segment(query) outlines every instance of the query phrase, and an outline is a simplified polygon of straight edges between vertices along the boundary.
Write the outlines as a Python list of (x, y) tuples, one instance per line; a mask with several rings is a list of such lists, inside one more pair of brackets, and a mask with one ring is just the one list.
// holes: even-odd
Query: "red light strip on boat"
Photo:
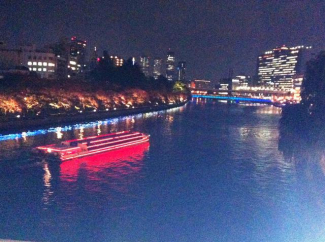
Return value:
[(143, 143), (149, 141), (149, 137), (147, 136), (145, 137), (143, 137), (143, 139), (138, 141), (132, 142), (131, 142), (124, 144), (113, 146), (112, 147), (99, 149), (91, 152), (85, 153), (87, 154), (82, 154), (64, 158), (62, 154), (61, 159), (64, 160), (73, 159), (77, 158), (94, 154), (115, 149), (121, 148), (134, 145), (137, 144)]
[(53, 145), (51, 146), (37, 147), (37, 149), (46, 150), (50, 149), (52, 151), (56, 151), (58, 152), (63, 151), (67, 151), (76, 149), (80, 149), (80, 147), (75, 147), (64, 149), (62, 149), (50, 148), (54, 146)]
[(88, 153), (75, 156), (73, 156), (65, 158), (62, 155), (61, 158), (62, 160), (66, 160), (73, 159), (86, 156), (95, 154), (105, 152), (112, 150), (121, 148), (138, 144), (150, 141), (148, 139), (144, 139), (136, 142), (129, 143), (122, 145), (117, 146), (113, 146), (109, 148), (101, 149), (96, 150)]
[[(63, 151), (67, 151), (77, 149), (79, 149), (79, 147), (74, 147), (70, 148), (62, 149), (51, 148), (55, 146), (53, 143), (52, 145), (44, 146), (40, 146), (36, 148), (42, 150), (47, 150), (50, 148), (51, 150), (52, 151), (58, 152)], [(80, 139), (77, 139), (65, 141), (63, 142), (70, 142), (79, 141), (83, 140), (96, 138), (110, 136), (118, 134), (131, 133), (128, 131), (123, 131), (112, 134), (108, 134), (97, 136), (93, 136)], [(89, 143), (92, 143), (99, 142), (116, 138), (120, 138), (118, 137), (114, 137), (112, 138), (104, 139), (92, 141)], [(139, 132), (136, 132), (131, 134), (123, 136), (122, 137), (134, 136), (140, 134)], [(87, 142), (83, 143), (81, 144), (87, 144)]]
[(111, 144), (116, 142), (125, 141), (137, 138), (141, 138), (139, 137), (129, 137), (131, 138), (121, 139), (115, 140), (110, 142), (106, 142), (101, 144), (99, 144), (88, 146), (88, 148), (97, 147), (99, 146)]
[(70, 140), (64, 141), (65, 142), (71, 142), (84, 140), (97, 138), (102, 137), (116, 135), (126, 133), (130, 133), (130, 131), (120, 131), (122, 132), (118, 132), (110, 134), (105, 134), (97, 136), (92, 136), (83, 138)]
[(139, 132), (131, 134), (118, 137), (109, 138), (105, 139), (96, 140), (92, 141), (89, 142), (91, 143), (97, 143), (103, 141), (115, 139), (118, 140), (118, 138), (122, 138), (131, 136), (135, 136), (141, 134)]

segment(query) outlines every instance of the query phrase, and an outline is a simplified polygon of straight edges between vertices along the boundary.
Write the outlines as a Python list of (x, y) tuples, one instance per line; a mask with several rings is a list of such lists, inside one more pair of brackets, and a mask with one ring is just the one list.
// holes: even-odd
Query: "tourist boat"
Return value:
[(125, 131), (113, 133), (71, 140), (61, 142), (61, 144), (54, 144), (43, 146), (36, 147), (35, 151), (38, 153), (52, 156), (60, 158), (61, 161), (64, 161), (79, 158), (109, 151), (119, 149), (130, 146), (138, 145), (149, 141), (149, 135), (137, 132)]

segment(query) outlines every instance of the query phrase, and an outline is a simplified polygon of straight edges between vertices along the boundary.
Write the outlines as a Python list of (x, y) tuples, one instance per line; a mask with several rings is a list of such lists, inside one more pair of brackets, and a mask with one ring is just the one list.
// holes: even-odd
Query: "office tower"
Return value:
[(184, 82), (185, 82), (186, 78), (186, 62), (184, 61), (180, 61), (179, 63), (178, 61), (177, 72), (177, 80)]
[(293, 81), (292, 77), (297, 74), (302, 74), (305, 69), (306, 62), (311, 56), (311, 46), (302, 46), (290, 47), (282, 46), (266, 52), (258, 57), (258, 68), (259, 84), (262, 86), (269, 86), (283, 89), (288, 90), (293, 88)]
[(149, 57), (147, 56), (140, 56), (140, 65), (142, 72), (146, 75), (144, 76), (149, 76), (150, 74), (150, 69), (149, 71), (150, 66)]
[(68, 72), (70, 76), (75, 75), (77, 75), (79, 73), (83, 72), (83, 71), (85, 67), (85, 63), (86, 45), (86, 41), (77, 39), (75, 36), (71, 38), (69, 55), (69, 59)]
[(166, 69), (166, 78), (170, 81), (176, 80), (175, 79), (175, 53), (169, 49), (168, 53), (167, 51)]
[(88, 71), (90, 71), (96, 68), (98, 62), (98, 58), (97, 47), (94, 47), (94, 48), (91, 55), (88, 67), (88, 69), (87, 67)]
[(156, 79), (158, 79), (159, 76), (162, 75), (162, 59), (160, 58), (156, 58), (154, 59), (153, 72), (153, 77)]

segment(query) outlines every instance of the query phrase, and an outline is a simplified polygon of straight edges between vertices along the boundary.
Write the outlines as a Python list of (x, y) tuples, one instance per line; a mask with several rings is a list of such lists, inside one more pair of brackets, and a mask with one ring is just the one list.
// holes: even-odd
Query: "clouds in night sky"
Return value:
[(121, 55), (125, 58), (144, 54), (154, 57), (161, 57), (165, 58), (166, 52), (169, 47), (175, 51), (178, 60), (186, 60), (188, 64), (188, 73), (191, 78), (203, 78), (216, 79), (227, 75), (229, 67), (233, 69), (235, 74), (245, 73), (251, 75), (255, 73), (257, 55), (282, 44), (291, 45), (305, 44), (314, 46), (318, 49), (325, 49), (324, 42), (325, 25), (323, 16), (325, 5), (325, 1), (289, 0), (276, 1), (272, 0), (234, 0), (196, 1), (192, 0), (176, 1), (163, 0), (159, 1), (141, 0), (143, 1), (73, 0), (66, 1), (60, 0), (47, 1), (43, 0), (0, 0), (0, 39), (5, 40), (9, 46), (16, 46), (22, 43), (34, 43), (40, 46), (53, 42), (64, 36), (70, 37), (74, 35), (87, 40), (90, 46), (96, 46), (101, 50), (107, 49), (111, 54)]

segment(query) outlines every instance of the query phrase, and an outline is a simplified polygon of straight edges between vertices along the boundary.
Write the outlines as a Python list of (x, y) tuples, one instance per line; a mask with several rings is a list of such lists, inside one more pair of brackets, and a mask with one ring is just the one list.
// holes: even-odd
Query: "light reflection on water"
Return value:
[[(82, 187), (87, 194), (84, 196), (94, 196), (95, 200), (93, 206), (100, 207), (108, 203), (116, 209), (126, 207), (130, 200), (140, 194), (133, 194), (130, 189), (141, 176), (140, 172), (143, 166), (143, 161), (145, 153), (147, 153), (149, 148), (149, 143), (145, 143), (140, 145), (126, 148), (119, 150), (103, 153), (96, 155), (64, 162), (60, 166), (60, 170), (59, 177), (60, 185), (58, 189), (63, 196), (58, 198), (60, 205), (66, 210), (70, 211), (74, 209), (78, 206), (78, 189), (75, 187), (82, 185)], [(68, 199), (69, 203), (65, 203)]]
[(53, 128), (36, 130), (19, 133), (7, 134), (0, 134), (0, 141), (13, 140), (17, 140), (22, 138), (26, 141), (27, 137), (41, 135), (54, 132), (57, 133), (57, 138), (60, 139), (62, 138), (62, 132), (73, 130), (82, 130), (81, 133), (86, 128), (91, 128), (96, 130), (101, 133), (101, 125), (105, 125), (105, 126), (109, 125), (116, 126), (120, 122), (127, 121), (127, 126), (131, 126), (135, 121), (135, 119), (150, 118), (154, 116), (158, 116), (167, 113), (171, 114), (172, 113), (178, 111), (182, 112), (184, 110), (184, 106), (178, 107), (162, 111), (148, 112), (148, 113), (126, 116), (127, 117), (114, 118), (93, 122), (77, 124), (73, 125), (69, 125), (62, 127), (57, 127)]
[[(0, 142), (1, 159), (6, 162), (10, 160), (15, 161), (16, 168), (1, 170), (0, 189), (0, 210), (6, 223), (0, 221), (0, 238), (42, 241), (252, 241), (324, 241), (325, 215), (325, 149), (321, 142), (309, 144), (301, 137), (279, 131), (280, 109), (271, 106), (243, 105), (198, 100), (183, 108), (165, 112), (158, 112), (87, 124), (72, 125), (71, 129), (64, 127), (50, 129), (42, 134), (20, 136)], [(63, 140), (113, 132), (123, 130), (133, 130), (150, 134), (150, 148), (144, 145), (58, 164), (47, 161), (25, 163), (25, 153), (35, 146), (53, 143)]]

